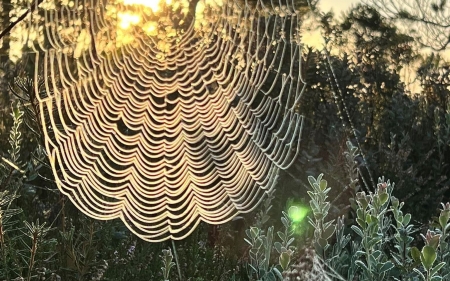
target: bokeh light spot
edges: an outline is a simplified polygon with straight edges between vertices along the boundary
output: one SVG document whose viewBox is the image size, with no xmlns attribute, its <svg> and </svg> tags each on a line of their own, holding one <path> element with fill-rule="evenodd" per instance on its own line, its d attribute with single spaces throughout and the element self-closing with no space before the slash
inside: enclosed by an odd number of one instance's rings
<svg viewBox="0 0 450 281">
<path fill-rule="evenodd" d="M 292 220 L 293 224 L 297 224 L 302 222 L 308 214 L 309 210 L 307 207 L 300 205 L 293 205 L 289 207 L 288 212 L 289 218 Z"/>
<path fill-rule="evenodd" d="M 139 15 L 130 13 L 128 12 L 124 13 L 120 12 L 118 13 L 119 23 L 120 21 L 119 25 L 121 28 L 122 29 L 127 29 L 131 26 L 133 25 L 137 25 L 140 21 L 141 19 Z"/>
<path fill-rule="evenodd" d="M 124 5 L 142 5 L 150 8 L 155 12 L 159 11 L 160 7 L 159 6 L 161 1 L 159 0 L 124 0 Z M 170 0 L 169 2 L 171 2 Z"/>
</svg>

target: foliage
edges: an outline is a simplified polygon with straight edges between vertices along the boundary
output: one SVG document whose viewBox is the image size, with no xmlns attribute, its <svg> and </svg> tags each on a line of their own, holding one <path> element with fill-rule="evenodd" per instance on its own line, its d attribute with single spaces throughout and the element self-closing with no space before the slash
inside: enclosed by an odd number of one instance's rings
<svg viewBox="0 0 450 281">
<path fill-rule="evenodd" d="M 42 255 L 49 254 L 49 249 L 54 249 L 55 241 L 46 237 L 52 228 L 46 227 L 46 223 L 39 223 L 39 219 L 31 224 L 26 221 L 20 222 L 19 217 L 22 211 L 20 208 L 13 208 L 15 202 L 21 195 L 23 180 L 27 178 L 27 172 L 23 169 L 25 166 L 22 162 L 20 153 L 22 140 L 21 127 L 23 114 L 18 107 L 14 107 L 11 115 L 13 119 L 13 126 L 10 132 L 9 141 L 10 146 L 7 156 L 2 158 L 0 166 L 2 172 L 1 176 L 0 195 L 0 246 L 2 265 L 0 268 L 0 278 L 8 280 L 15 276 L 24 276 L 25 280 L 29 280 L 36 275 L 42 274 L 37 271 L 37 267 L 42 265 Z"/>
<path fill-rule="evenodd" d="M 330 244 L 322 235 L 320 221 L 318 214 L 326 214 L 329 207 L 329 201 L 317 206 L 313 203 L 315 207 L 315 224 L 311 218 L 311 223 L 315 229 L 315 248 L 319 255 L 325 255 L 330 247 L 339 248 L 339 252 L 333 251 L 329 257 L 324 258 L 325 262 L 337 272 L 341 273 L 345 280 L 353 280 L 354 276 L 358 276 L 364 280 L 419 280 L 450 280 L 450 275 L 445 266 L 449 261 L 447 232 L 450 228 L 449 219 L 450 203 L 444 204 L 434 231 L 427 230 L 426 236 L 422 234 L 425 244 L 420 251 L 417 247 L 410 247 L 414 239 L 411 235 L 414 231 L 410 214 L 403 215 L 402 208 L 405 203 L 401 203 L 391 194 L 395 186 L 389 182 L 380 177 L 376 193 L 359 192 L 356 196 L 356 224 L 349 226 L 352 232 L 346 236 L 342 234 L 343 227 L 342 220 L 335 225 L 329 223 L 325 225 L 331 229 L 329 233 L 336 232 L 336 243 Z M 315 202 L 317 197 L 325 197 L 329 190 L 321 174 L 317 179 L 310 177 L 311 186 L 320 194 L 310 193 L 311 201 Z M 351 237 L 356 241 L 351 247 L 347 247 Z M 332 260 L 340 260 L 339 267 Z M 349 258 L 349 250 L 355 259 Z"/>
<path fill-rule="evenodd" d="M 441 51 L 446 49 L 450 43 L 450 39 L 449 35 L 450 31 L 449 18 L 449 3 L 445 0 L 432 1 L 428 0 L 413 1 L 411 0 L 397 0 L 393 1 L 383 0 L 370 0 L 369 2 L 377 9 L 383 12 L 384 15 L 403 24 L 404 28 L 406 32 L 414 35 L 419 43 L 436 51 Z"/>
<path fill-rule="evenodd" d="M 403 33 L 377 10 L 367 5 L 357 5 L 338 22 L 331 14 L 318 15 L 318 23 L 322 27 L 325 45 L 323 50 L 304 48 L 305 76 L 308 83 L 299 111 L 305 114 L 305 130 L 310 137 L 303 139 L 303 149 L 298 161 L 288 172 L 294 176 L 297 184 L 308 186 L 301 179 L 324 172 L 329 176 L 328 180 L 331 185 L 345 188 L 345 195 L 339 196 L 340 200 L 354 192 L 345 182 L 349 174 L 340 167 L 346 163 L 343 154 L 348 139 L 361 151 L 356 166 L 358 170 L 357 185 L 363 182 L 373 191 L 376 187 L 376 175 L 383 175 L 396 183 L 394 194 L 399 200 L 411 202 L 404 207 L 420 222 L 426 224 L 429 218 L 429 206 L 435 206 L 450 197 L 450 153 L 445 126 L 449 98 L 448 89 L 448 64 L 442 57 L 435 55 L 422 57 L 419 53 L 413 37 Z M 416 75 L 415 85 L 405 84 L 405 75 Z M 332 199 L 343 192 L 339 189 L 329 191 Z M 330 213 L 334 213 L 336 208 L 331 207 Z M 298 191 L 295 196 L 305 196 Z"/>
<path fill-rule="evenodd" d="M 357 192 L 350 202 L 355 215 L 355 220 L 352 224 L 345 226 L 343 216 L 335 225 L 333 220 L 326 221 L 330 207 L 327 194 L 331 191 L 321 173 L 317 179 L 310 175 L 309 180 L 312 190 L 308 192 L 314 217 L 310 217 L 310 223 L 314 228 L 314 247 L 317 253 L 331 269 L 347 280 L 353 280 L 356 275 L 365 280 L 388 280 L 392 278 L 396 280 L 449 280 L 450 276 L 445 266 L 449 262 L 448 245 L 448 236 L 450 212 L 450 203 L 443 204 L 439 217 L 433 225 L 434 230 L 428 230 L 426 235 L 421 234 L 425 243 L 421 250 L 413 246 L 414 238 L 412 234 L 417 231 L 411 223 L 412 216 L 408 213 L 404 214 L 402 209 L 405 204 L 392 195 L 394 185 L 380 177 L 375 192 Z M 348 151 L 345 153 L 349 172 L 353 170 L 352 163 L 358 155 L 356 149 L 348 142 Z M 334 243 L 329 242 L 334 231 L 336 233 Z M 343 234 L 351 228 L 347 235 Z M 354 182 L 351 176 L 349 181 Z"/>
<path fill-rule="evenodd" d="M 277 242 L 273 243 L 273 236 L 274 230 L 273 226 L 268 228 L 265 232 L 257 227 L 252 227 L 246 231 L 247 237 L 245 240 L 250 246 L 249 255 L 250 259 L 248 272 L 250 280 L 283 280 L 281 272 L 282 272 L 288 269 L 294 251 L 294 247 L 291 246 L 294 240 L 293 235 L 293 231 L 291 227 L 291 223 L 287 213 L 283 212 L 283 216 L 281 220 L 284 226 L 284 232 L 278 231 L 277 234 L 281 242 Z M 273 247 L 278 252 L 278 263 L 275 267 L 270 265 L 271 256 Z"/>
<path fill-rule="evenodd" d="M 276 193 L 270 193 L 257 214 L 243 214 L 228 224 L 211 227 L 203 224 L 185 241 L 176 241 L 182 280 L 278 280 L 299 277 L 302 270 L 317 272 L 308 277 L 320 280 L 450 280 L 449 204 L 442 204 L 437 217 L 428 225 L 436 207 L 450 198 L 450 122 L 449 63 L 436 53 L 420 57 L 414 42 L 415 34 L 403 33 L 379 9 L 359 4 L 338 22 L 332 14 L 324 15 L 319 21 L 324 31 L 326 49 L 321 51 L 306 46 L 303 56 L 303 70 L 308 83 L 298 110 L 306 117 L 301 155 L 289 170 L 279 175 Z M 82 215 L 55 187 L 40 138 L 38 114 L 31 80 L 22 75 L 10 86 L 15 98 L 3 94 L 0 103 L 6 110 L 1 112 L 0 121 L 2 151 L 0 163 L 0 279 L 55 280 L 178 280 L 169 243 L 150 244 L 137 239 L 120 221 L 98 222 Z M 301 224 L 301 233 L 291 219 L 297 205 L 310 203 L 309 229 Z M 420 64 L 416 69 L 418 89 L 410 91 L 403 81 L 401 72 L 415 63 Z M 380 178 L 377 183 L 371 179 L 373 175 L 383 175 L 391 181 Z"/>
<path fill-rule="evenodd" d="M 171 268 L 176 265 L 175 264 L 172 260 L 173 260 L 173 256 L 170 248 L 166 249 L 165 249 L 162 251 L 163 253 L 161 257 L 163 260 L 163 267 L 160 269 L 163 271 L 163 275 L 164 281 L 168 281 L 169 280 L 170 272 Z"/>
</svg>

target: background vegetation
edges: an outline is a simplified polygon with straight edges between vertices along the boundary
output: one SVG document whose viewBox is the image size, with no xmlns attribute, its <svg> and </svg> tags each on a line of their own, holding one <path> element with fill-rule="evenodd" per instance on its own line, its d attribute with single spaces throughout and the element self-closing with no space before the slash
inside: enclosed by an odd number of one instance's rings
<svg viewBox="0 0 450 281">
<path fill-rule="evenodd" d="M 0 280 L 268 280 L 304 278 L 321 280 L 450 280 L 448 262 L 448 204 L 450 193 L 450 65 L 437 51 L 446 51 L 449 41 L 432 36 L 431 28 L 445 28 L 445 14 L 449 9 L 447 1 L 423 2 L 427 14 L 413 14 L 413 10 L 387 9 L 382 0 L 354 6 L 341 18 L 322 13 L 314 8 L 305 14 L 305 19 L 321 27 L 324 43 L 319 50 L 305 43 L 303 55 L 303 69 L 308 85 L 298 109 L 305 117 L 301 155 L 293 166 L 279 175 L 276 196 L 269 197 L 257 213 L 242 216 L 225 225 L 217 226 L 200 225 L 190 237 L 182 241 L 153 244 L 140 241 L 118 221 L 99 222 L 84 216 L 57 189 L 48 166 L 37 119 L 37 110 L 32 81 L 26 74 L 31 63 L 25 53 L 16 65 L 6 56 L 0 57 L 0 146 L 2 150 L 0 166 Z M 9 39 L 6 35 L 1 52 L 7 54 Z M 414 77 L 413 84 L 405 83 L 404 72 Z M 413 31 L 400 25 L 399 21 L 409 21 Z M 422 48 L 429 46 L 435 51 L 424 55 Z M 5 5 L 4 14 L 11 13 L 11 6 Z M 303 219 L 307 211 L 310 219 Z"/>
</svg>

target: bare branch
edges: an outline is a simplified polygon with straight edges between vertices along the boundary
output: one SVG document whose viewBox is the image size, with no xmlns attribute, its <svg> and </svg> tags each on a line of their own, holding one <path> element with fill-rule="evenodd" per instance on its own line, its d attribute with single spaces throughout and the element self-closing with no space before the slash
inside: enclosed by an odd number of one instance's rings
<svg viewBox="0 0 450 281">
<path fill-rule="evenodd" d="M 367 4 L 371 4 L 384 16 L 390 19 L 401 23 L 401 27 L 405 32 L 414 36 L 420 45 L 430 48 L 435 51 L 444 51 L 450 44 L 450 10 L 447 1 L 441 1 L 437 4 L 436 1 L 426 0 L 366 0 Z"/>
<path fill-rule="evenodd" d="M 28 10 L 23 13 L 17 20 L 11 23 L 10 24 L 9 26 L 0 33 L 0 39 L 1 39 L 6 35 L 18 24 L 24 20 L 26 16 L 34 11 L 38 6 L 40 4 L 44 1 L 42 0 L 37 0 L 37 4 L 36 1 L 33 2 Z"/>
</svg>

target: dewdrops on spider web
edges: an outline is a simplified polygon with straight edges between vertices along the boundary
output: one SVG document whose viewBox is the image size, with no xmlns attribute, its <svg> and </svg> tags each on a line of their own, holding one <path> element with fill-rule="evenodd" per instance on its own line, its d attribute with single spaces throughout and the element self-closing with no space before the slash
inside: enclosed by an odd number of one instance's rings
<svg viewBox="0 0 450 281">
<path fill-rule="evenodd" d="M 148 241 L 185 238 L 201 221 L 213 224 L 221 224 L 230 220 L 238 214 L 252 211 L 274 187 L 276 171 L 290 167 L 300 148 L 300 137 L 303 119 L 295 110 L 304 87 L 300 76 L 301 48 L 297 41 L 289 42 L 289 38 L 298 38 L 299 19 L 289 1 L 279 8 L 279 2 L 259 1 L 251 6 L 235 1 L 198 1 L 197 6 L 188 1 L 156 1 L 152 2 L 94 1 L 85 0 L 71 6 L 67 1 L 56 5 L 55 9 L 37 9 L 46 21 L 45 41 L 34 45 L 37 77 L 45 77 L 45 86 L 52 91 L 38 97 L 47 153 L 59 188 L 85 214 L 100 220 L 119 218 L 138 236 Z M 37 28 L 40 23 L 28 22 L 28 26 Z"/>
</svg>

